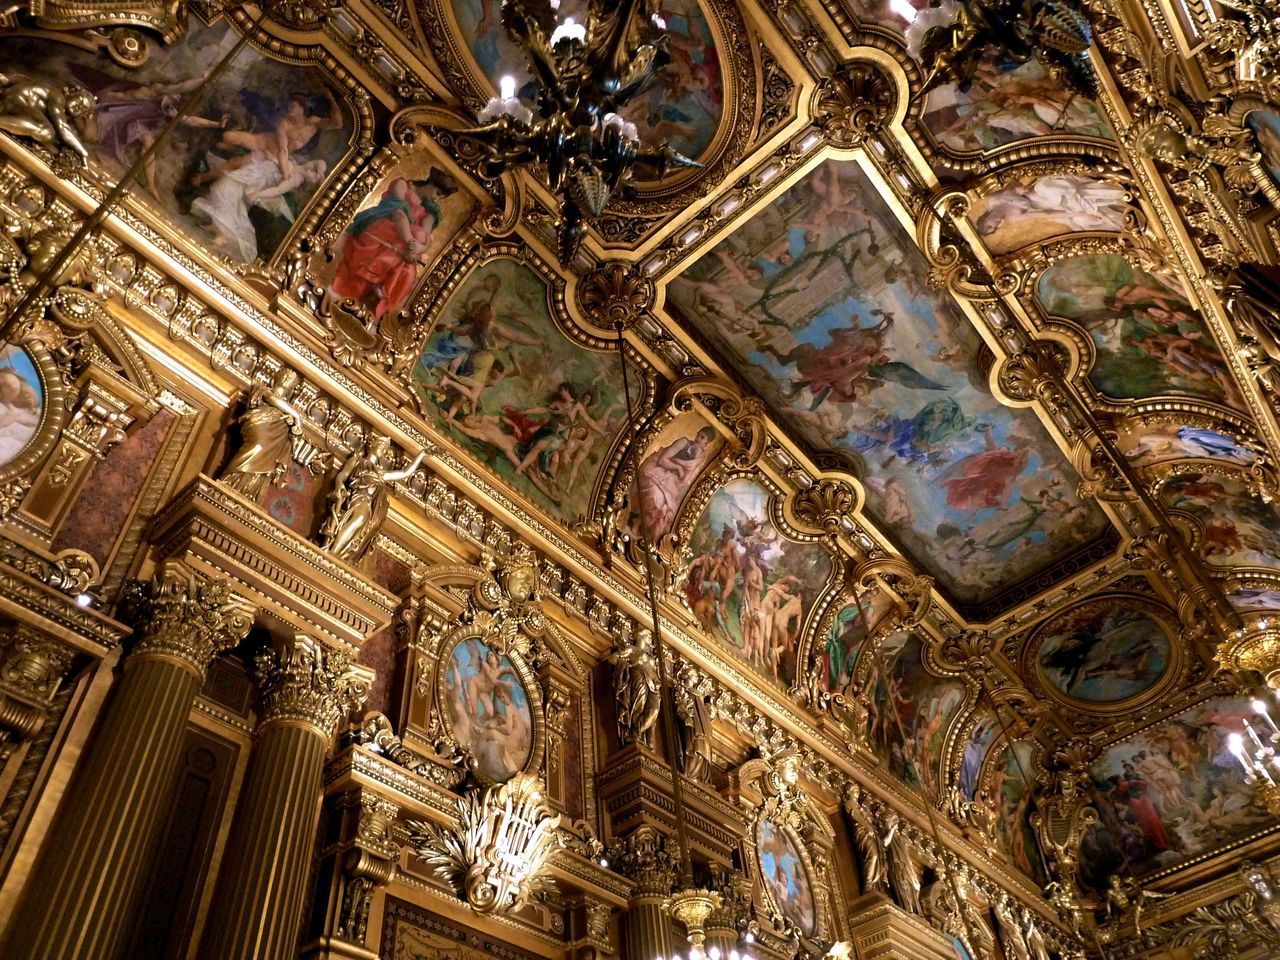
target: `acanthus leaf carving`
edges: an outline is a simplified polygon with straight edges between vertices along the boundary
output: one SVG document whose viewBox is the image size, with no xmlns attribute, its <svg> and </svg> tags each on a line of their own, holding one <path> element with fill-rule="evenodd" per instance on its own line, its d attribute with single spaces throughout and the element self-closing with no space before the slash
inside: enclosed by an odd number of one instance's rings
<svg viewBox="0 0 1280 960">
<path fill-rule="evenodd" d="M 486 914 L 517 912 L 552 883 L 544 870 L 552 855 L 564 845 L 558 828 L 561 818 L 546 804 L 539 781 L 527 775 L 518 774 L 504 784 L 470 792 L 456 801 L 457 827 L 448 827 L 420 822 L 409 822 L 409 836 L 418 857 L 443 879 L 450 883 L 477 913 Z"/>
</svg>

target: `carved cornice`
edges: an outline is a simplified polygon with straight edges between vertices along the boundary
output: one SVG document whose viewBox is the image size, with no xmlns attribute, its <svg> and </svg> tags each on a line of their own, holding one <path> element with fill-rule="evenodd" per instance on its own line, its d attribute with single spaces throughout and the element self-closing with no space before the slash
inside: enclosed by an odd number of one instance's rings
<svg viewBox="0 0 1280 960">
<path fill-rule="evenodd" d="M 359 647 L 367 637 L 390 623 L 400 600 L 299 535 L 277 523 L 254 504 L 203 475 L 189 485 L 152 521 L 152 536 L 159 556 L 179 558 L 198 571 L 231 579 L 239 593 L 291 630 L 325 638 L 329 643 L 350 649 Z"/>
</svg>

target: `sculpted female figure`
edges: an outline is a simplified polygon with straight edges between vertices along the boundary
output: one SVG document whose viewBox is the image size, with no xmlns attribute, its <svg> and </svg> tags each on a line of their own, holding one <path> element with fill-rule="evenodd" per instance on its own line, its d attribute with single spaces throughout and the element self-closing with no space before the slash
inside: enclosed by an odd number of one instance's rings
<svg viewBox="0 0 1280 960">
<path fill-rule="evenodd" d="M 852 820 L 855 845 L 858 851 L 863 892 L 885 892 L 887 877 L 884 846 L 873 822 L 871 812 L 864 803 L 861 788 L 856 784 L 850 784 L 845 794 L 844 805 Z"/>
<path fill-rule="evenodd" d="M 268 392 L 256 386 L 252 389 L 245 408 L 237 420 L 241 443 L 219 479 L 250 499 L 257 499 L 268 479 L 277 479 L 284 471 L 289 460 L 291 437 L 301 431 L 301 414 L 287 400 L 298 382 L 298 374 L 287 368 L 282 368 L 276 375 Z"/>
<path fill-rule="evenodd" d="M 921 877 L 909 839 L 902 828 L 903 824 L 898 814 L 891 810 L 886 810 L 883 816 L 882 823 L 885 829 L 883 842 L 887 855 L 888 870 L 894 894 L 903 909 L 918 915 L 923 913 L 921 898 Z"/>
<path fill-rule="evenodd" d="M 620 738 L 623 743 L 634 742 L 649 746 L 653 745 L 652 730 L 658 717 L 661 703 L 658 668 L 651 632 L 641 629 L 633 642 L 624 644 L 609 656 L 614 668 L 614 680 Z"/>
<path fill-rule="evenodd" d="M 426 451 L 420 451 L 412 462 L 402 470 L 390 470 L 390 439 L 379 435 L 367 441 L 364 448 L 354 451 L 337 475 L 329 500 L 329 512 L 321 528 L 322 546 L 340 559 L 350 562 L 358 560 L 371 544 L 385 518 L 388 505 L 387 483 L 405 479 L 416 471 L 425 457 Z"/>
</svg>

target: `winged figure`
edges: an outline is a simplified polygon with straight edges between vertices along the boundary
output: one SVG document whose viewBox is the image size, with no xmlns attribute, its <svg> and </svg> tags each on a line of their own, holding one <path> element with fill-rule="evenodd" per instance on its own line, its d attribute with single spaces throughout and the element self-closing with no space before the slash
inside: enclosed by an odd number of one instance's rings
<svg viewBox="0 0 1280 960">
<path fill-rule="evenodd" d="M 895 382 L 912 389 L 940 391 L 947 390 L 946 386 L 930 379 L 906 362 L 890 360 L 883 348 L 886 336 L 893 323 L 893 315 L 885 314 L 879 323 L 870 327 L 858 327 L 856 316 L 849 325 L 831 330 L 831 342 L 821 347 L 801 341 L 784 353 L 770 343 L 761 344 L 760 350 L 771 355 L 781 363 L 795 366 L 798 378 L 787 394 L 787 400 L 796 400 L 806 387 L 812 396 L 810 410 L 816 410 L 828 399 L 838 403 L 853 403 L 872 389 L 889 382 Z"/>
</svg>

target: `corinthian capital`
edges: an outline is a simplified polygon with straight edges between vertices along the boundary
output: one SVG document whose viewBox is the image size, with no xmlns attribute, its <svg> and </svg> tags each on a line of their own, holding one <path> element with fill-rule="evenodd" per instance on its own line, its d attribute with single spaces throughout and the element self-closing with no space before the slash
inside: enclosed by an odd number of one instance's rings
<svg viewBox="0 0 1280 960">
<path fill-rule="evenodd" d="M 324 739 L 330 739 L 341 719 L 362 703 L 368 692 L 369 680 L 367 674 L 354 667 L 346 655 L 328 648 L 310 637 L 299 635 L 283 650 L 268 650 L 259 654 L 256 662 L 263 703 L 262 723 L 292 723 L 310 726 Z"/>
<path fill-rule="evenodd" d="M 234 647 L 248 634 L 256 615 L 256 608 L 233 593 L 228 580 L 203 578 L 181 561 L 167 561 L 161 566 L 153 582 L 144 586 L 140 622 L 142 634 L 133 654 L 135 658 L 159 657 L 175 660 L 202 680 L 207 666 L 215 656 Z"/>
</svg>

